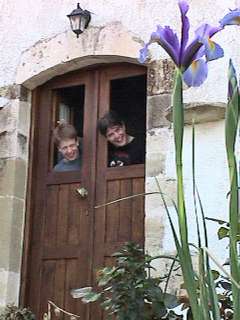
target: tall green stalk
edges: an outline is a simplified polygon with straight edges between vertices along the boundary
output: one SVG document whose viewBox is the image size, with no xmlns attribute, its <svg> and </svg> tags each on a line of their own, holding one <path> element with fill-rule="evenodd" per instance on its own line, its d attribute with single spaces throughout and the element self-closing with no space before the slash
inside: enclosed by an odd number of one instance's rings
<svg viewBox="0 0 240 320">
<path fill-rule="evenodd" d="M 183 145 L 184 123 L 184 111 L 182 91 L 183 91 L 182 84 L 183 83 L 181 70 L 177 69 L 175 75 L 174 85 L 172 98 L 173 108 L 173 123 L 174 129 L 175 151 L 175 157 L 177 177 L 177 203 L 178 219 L 180 238 L 180 245 L 179 256 L 181 264 L 183 275 L 185 285 L 188 292 L 191 308 L 194 320 L 204 320 L 203 314 L 198 302 L 197 290 L 196 283 L 194 277 L 194 273 L 191 256 L 189 248 L 188 240 L 187 219 L 186 214 L 184 194 L 183 177 L 182 154 Z"/>
<path fill-rule="evenodd" d="M 228 72 L 229 86 L 228 100 L 228 104 L 226 112 L 225 133 L 225 137 L 227 156 L 229 170 L 230 186 L 229 216 L 230 230 L 230 256 L 231 276 L 240 284 L 240 268 L 238 259 L 237 244 L 237 236 L 239 233 L 239 215 L 238 192 L 238 185 L 237 168 L 235 154 L 235 145 L 237 133 L 238 126 L 239 112 L 239 96 L 236 76 L 234 68 L 230 59 Z M 232 283 L 233 302 L 234 316 L 234 320 L 240 320 L 240 290 Z"/>
</svg>

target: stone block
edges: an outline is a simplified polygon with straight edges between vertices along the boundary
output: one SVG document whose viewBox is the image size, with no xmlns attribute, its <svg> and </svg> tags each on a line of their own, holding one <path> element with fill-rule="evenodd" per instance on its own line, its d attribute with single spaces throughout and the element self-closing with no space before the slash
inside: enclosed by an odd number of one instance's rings
<svg viewBox="0 0 240 320">
<path fill-rule="evenodd" d="M 12 132 L 10 132 L 4 131 L 0 133 L 0 158 L 7 158 L 16 157 L 17 155 L 17 150 L 16 137 L 15 130 Z"/>
<path fill-rule="evenodd" d="M 166 155 L 169 149 L 169 145 L 170 141 L 172 138 L 172 133 L 170 129 L 169 131 L 169 128 L 164 127 L 166 128 L 154 128 L 152 129 L 147 131 L 147 135 L 146 139 L 147 143 L 147 149 L 146 149 L 148 154 L 151 153 L 162 153 Z"/>
<path fill-rule="evenodd" d="M 148 97 L 147 102 L 147 129 L 151 129 L 157 127 L 169 126 L 170 124 L 168 120 L 166 118 L 166 110 L 168 110 L 171 104 L 171 95 L 169 94 L 163 94 L 159 95 L 153 96 Z"/>
<path fill-rule="evenodd" d="M 18 132 L 17 137 L 17 153 L 18 157 L 22 159 L 27 160 L 28 154 L 28 147 L 27 142 L 28 140 L 26 136 Z"/>
<path fill-rule="evenodd" d="M 170 206 L 172 206 L 172 200 L 176 201 L 177 193 L 177 181 L 174 179 L 170 179 L 168 178 L 163 174 L 156 177 L 146 177 L 146 192 L 157 192 L 159 191 L 157 183 L 157 180 L 160 186 L 162 191 L 166 196 L 165 195 L 166 204 Z M 148 197 L 146 201 L 146 213 L 149 207 L 151 210 L 155 207 L 155 203 L 153 199 L 149 197 Z M 158 202 L 158 206 L 163 206 L 161 199 L 159 198 Z M 165 212 L 162 213 L 165 214 Z"/>
<path fill-rule="evenodd" d="M 24 136 L 27 137 L 29 136 L 30 121 L 31 113 L 31 106 L 29 102 L 19 101 L 19 105 L 18 120 L 18 126 L 17 126 L 19 134 Z"/>
<path fill-rule="evenodd" d="M 24 210 L 24 201 L 11 197 L 5 197 L 0 197 L 0 210 L 1 214 L 0 219 L 1 230 L 0 237 L 0 253 L 1 251 L 0 268 L 14 272 L 19 272 L 21 263 L 22 242 L 23 236 Z"/>
<path fill-rule="evenodd" d="M 0 314 L 3 307 L 4 307 L 8 304 L 13 304 L 17 305 L 18 303 L 18 297 L 20 282 L 20 273 L 18 273 L 10 272 L 0 268 Z"/>
<path fill-rule="evenodd" d="M 6 297 L 6 304 L 12 303 L 16 305 L 18 305 L 19 301 L 20 282 L 20 272 L 9 272 L 8 275 L 8 279 Z"/>
<path fill-rule="evenodd" d="M 6 299 L 7 286 L 8 278 L 8 271 L 2 268 L 0 268 L 0 312 L 1 314 L 1 310 L 6 303 L 5 299 Z"/>
<path fill-rule="evenodd" d="M 184 124 L 188 125 L 192 125 L 193 120 L 195 124 L 209 122 L 219 121 L 225 119 L 225 116 L 227 104 L 226 103 L 218 102 L 211 103 L 199 102 L 195 102 L 191 103 L 185 103 L 184 106 Z M 170 121 L 172 121 L 173 113 L 172 107 L 170 107 L 166 112 L 166 118 Z"/>
<path fill-rule="evenodd" d="M 12 132 L 16 129 L 18 116 L 18 102 L 14 101 L 9 101 L 9 103 L 3 107 L 0 111 L 0 134 L 1 134 L 7 131 L 8 132 Z"/>
<path fill-rule="evenodd" d="M 169 93 L 172 91 L 173 87 L 173 79 L 174 75 L 175 67 L 174 63 L 169 59 L 160 59 L 162 60 L 154 61 L 149 65 L 148 69 L 147 86 L 147 90 L 148 96 L 157 95 L 161 94 L 162 93 Z"/>
<path fill-rule="evenodd" d="M 27 139 L 29 135 L 30 119 L 30 102 L 20 101 L 19 99 L 15 99 L 8 103 L 5 107 L 0 110 L 0 158 L 17 157 L 27 159 L 28 148 L 27 143 Z"/>
<path fill-rule="evenodd" d="M 146 176 L 151 177 L 159 176 L 160 175 L 165 173 L 166 169 L 166 160 L 169 149 L 169 145 L 171 137 L 170 130 L 167 128 L 156 128 L 158 129 L 153 129 L 148 131 L 147 134 L 147 143 L 146 166 Z"/>
<path fill-rule="evenodd" d="M 28 99 L 29 90 L 22 85 L 16 84 L 11 84 L 13 85 L 3 86 L 5 87 L 0 87 L 0 97 L 2 97 L 10 99 L 18 99 L 22 101 L 27 101 Z"/>
<path fill-rule="evenodd" d="M 26 180 L 27 170 L 25 161 L 21 159 L 5 159 L 0 162 L 0 196 L 11 196 L 16 197 L 22 199 L 24 199 L 25 194 Z"/>
<path fill-rule="evenodd" d="M 159 175 L 163 173 L 165 168 L 165 163 L 166 157 L 167 156 L 162 153 L 147 153 L 146 158 L 146 176 L 150 177 L 154 177 Z"/>
</svg>

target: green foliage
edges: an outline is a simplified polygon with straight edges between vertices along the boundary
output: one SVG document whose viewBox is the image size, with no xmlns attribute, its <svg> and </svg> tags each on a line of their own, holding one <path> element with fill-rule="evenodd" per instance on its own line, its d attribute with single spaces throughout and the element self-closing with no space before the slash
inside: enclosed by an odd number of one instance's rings
<svg viewBox="0 0 240 320">
<path fill-rule="evenodd" d="M 230 60 L 228 75 L 228 86 L 229 90 L 225 124 L 225 136 L 229 173 L 230 188 L 229 197 L 229 222 L 218 221 L 221 225 L 218 231 L 218 239 L 229 238 L 229 244 L 230 267 L 231 273 L 228 280 L 231 285 L 231 289 L 223 291 L 227 278 L 223 277 L 216 281 L 216 275 L 212 272 L 210 267 L 209 258 L 216 262 L 208 248 L 208 237 L 204 211 L 200 196 L 196 187 L 195 174 L 195 153 L 194 149 L 195 143 L 194 125 L 193 130 L 192 164 L 193 172 L 193 194 L 197 227 L 198 245 L 193 247 L 197 249 L 199 256 L 199 264 L 198 273 L 193 273 L 192 261 L 190 253 L 188 238 L 188 226 L 185 204 L 183 182 L 182 157 L 184 126 L 184 113 L 183 104 L 181 70 L 177 70 L 175 77 L 175 83 L 172 97 L 175 146 L 175 161 L 177 177 L 177 190 L 178 200 L 175 209 L 178 215 L 178 223 L 179 233 L 176 229 L 165 203 L 164 196 L 162 197 L 170 223 L 183 274 L 185 288 L 187 289 L 190 307 L 187 318 L 197 320 L 214 320 L 227 319 L 240 320 L 240 291 L 239 287 L 240 279 L 240 267 L 237 252 L 237 248 L 240 233 L 238 195 L 238 178 L 235 151 L 235 147 L 239 117 L 239 89 L 237 85 L 236 73 Z M 201 235 L 198 218 L 197 199 L 200 208 L 203 228 L 203 236 Z M 226 308 L 230 308 L 229 315 L 225 314 Z M 219 296 L 219 288 L 223 289 Z"/>
<path fill-rule="evenodd" d="M 34 314 L 27 308 L 24 308 L 18 307 L 12 304 L 10 304 L 6 306 L 0 315 L 0 320 L 34 320 L 36 319 Z"/>
<path fill-rule="evenodd" d="M 222 226 L 218 229 L 217 233 L 219 241 L 220 240 L 224 238 L 229 238 L 230 234 L 230 224 L 226 221 L 213 218 L 206 217 L 205 219 L 208 220 L 216 222 L 220 225 Z M 237 242 L 240 242 L 240 234 L 236 234 L 236 238 Z M 240 223 L 238 223 L 237 226 L 238 230 L 240 230 Z"/>
<path fill-rule="evenodd" d="M 168 310 L 176 307 L 180 304 L 175 296 L 164 292 L 159 285 L 162 280 L 159 278 L 151 278 L 150 271 L 152 268 L 151 263 L 154 258 L 144 253 L 139 246 L 132 243 L 127 243 L 121 250 L 113 255 L 116 259 L 116 266 L 112 267 L 106 267 L 98 272 L 98 286 L 101 291 L 97 293 L 92 291 L 91 288 L 81 288 L 80 295 L 82 302 L 87 303 L 99 300 L 101 306 L 108 314 L 111 317 L 115 316 L 117 320 L 133 320 L 168 319 L 166 320 L 182 319 L 182 316 L 178 316 L 173 310 Z"/>
</svg>

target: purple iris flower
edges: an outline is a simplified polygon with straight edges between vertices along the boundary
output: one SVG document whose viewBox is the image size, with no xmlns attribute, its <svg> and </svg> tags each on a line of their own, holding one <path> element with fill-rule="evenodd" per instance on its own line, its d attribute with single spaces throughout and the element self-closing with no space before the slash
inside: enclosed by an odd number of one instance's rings
<svg viewBox="0 0 240 320">
<path fill-rule="evenodd" d="M 210 38 L 219 31 L 223 29 L 224 25 L 221 24 L 217 27 L 213 27 L 208 24 L 202 24 L 195 32 L 195 38 L 189 43 L 189 33 L 190 23 L 187 14 L 189 7 L 186 1 L 180 0 L 178 3 L 181 14 L 182 25 L 181 36 L 181 40 L 179 41 L 178 37 L 171 28 L 170 26 L 161 27 L 159 24 L 156 31 L 152 33 L 149 41 L 140 51 L 140 62 L 145 62 L 148 52 L 148 46 L 152 43 L 157 43 L 164 48 L 176 65 L 183 73 L 183 78 L 188 86 L 199 86 L 204 82 L 207 77 L 208 71 L 207 61 L 214 60 L 223 57 L 223 49 Z"/>
</svg>

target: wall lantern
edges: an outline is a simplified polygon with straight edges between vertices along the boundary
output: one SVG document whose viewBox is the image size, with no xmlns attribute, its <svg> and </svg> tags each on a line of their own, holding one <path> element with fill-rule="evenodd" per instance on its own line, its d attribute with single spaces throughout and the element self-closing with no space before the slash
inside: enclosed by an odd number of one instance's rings
<svg viewBox="0 0 240 320">
<path fill-rule="evenodd" d="M 91 19 L 91 15 L 89 11 L 87 10 L 83 10 L 80 6 L 78 2 L 77 4 L 77 9 L 75 9 L 68 15 L 66 16 L 69 18 L 72 31 L 77 34 L 77 39 L 81 33 L 86 29 Z"/>
</svg>

